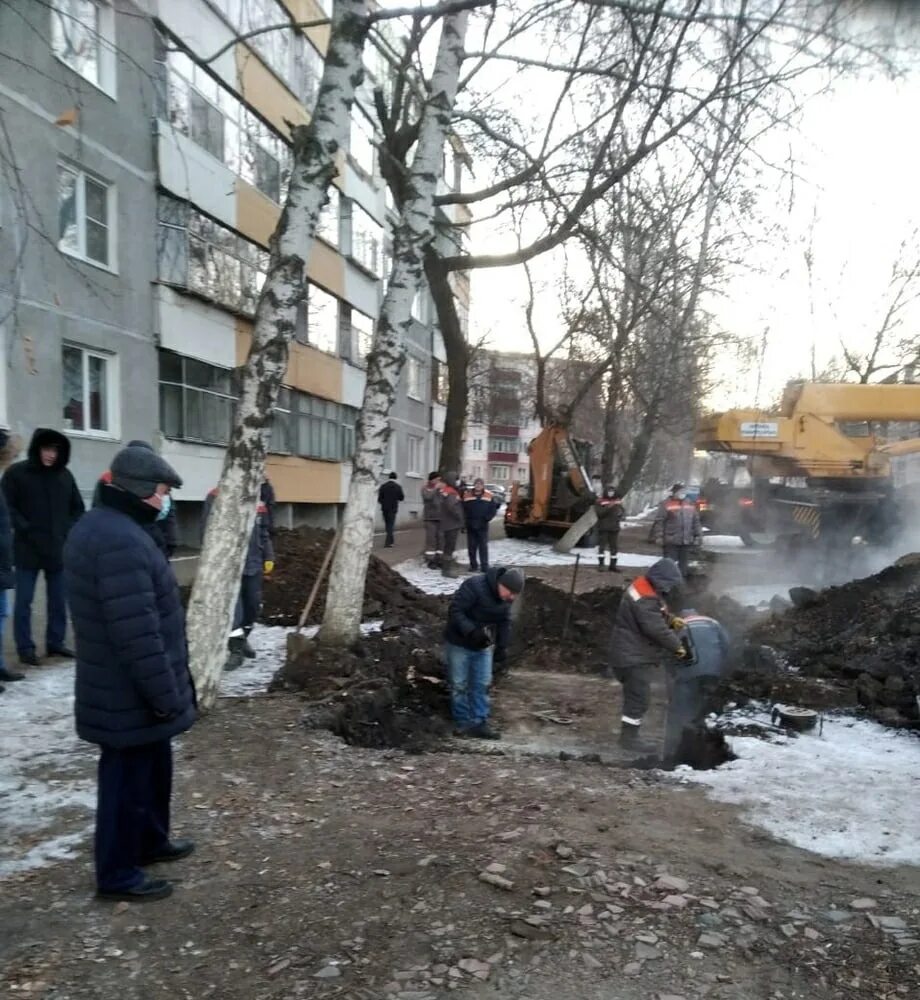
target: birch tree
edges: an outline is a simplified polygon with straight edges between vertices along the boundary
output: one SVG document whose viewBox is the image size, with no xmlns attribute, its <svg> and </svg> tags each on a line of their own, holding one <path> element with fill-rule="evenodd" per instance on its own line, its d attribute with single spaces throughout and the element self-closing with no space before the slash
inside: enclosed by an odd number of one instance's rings
<svg viewBox="0 0 920 1000">
<path fill-rule="evenodd" d="M 336 172 L 336 155 L 347 146 L 351 107 L 363 74 L 362 53 L 369 26 L 366 0 L 336 0 L 323 76 L 313 116 L 309 124 L 292 128 L 293 155 L 289 189 L 277 228 L 271 239 L 268 273 L 258 301 L 250 350 L 241 374 L 238 404 L 216 499 L 210 515 L 188 612 L 189 657 L 200 705 L 207 710 L 216 698 L 250 533 L 253 525 L 275 402 L 287 366 L 298 306 L 306 297 L 306 267 L 320 212 L 327 198 L 327 190 Z"/>
<path fill-rule="evenodd" d="M 418 137 L 402 189 L 403 197 L 393 239 L 393 267 L 368 361 L 363 405 L 356 426 L 356 444 L 349 490 L 330 578 L 323 622 L 318 639 L 327 644 L 348 644 L 359 636 L 366 574 L 372 547 L 377 484 L 383 471 L 390 431 L 388 418 L 406 356 L 406 338 L 412 322 L 411 305 L 423 282 L 425 251 L 435 237 L 434 200 L 441 169 L 442 152 L 449 133 L 464 54 L 464 43 L 470 14 L 462 10 L 443 19 L 435 64 L 418 125 Z"/>
</svg>

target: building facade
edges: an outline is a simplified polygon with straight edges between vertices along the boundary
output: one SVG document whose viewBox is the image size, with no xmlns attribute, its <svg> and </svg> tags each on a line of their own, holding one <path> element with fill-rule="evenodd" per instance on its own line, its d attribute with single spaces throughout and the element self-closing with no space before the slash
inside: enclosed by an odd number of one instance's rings
<svg viewBox="0 0 920 1000">
<path fill-rule="evenodd" d="M 186 481 L 178 505 L 185 541 L 196 542 L 199 504 L 219 478 L 234 411 L 236 374 L 249 349 L 255 307 L 267 267 L 269 239 L 278 219 L 290 172 L 290 126 L 308 122 L 322 73 L 328 27 L 298 30 L 297 21 L 321 20 L 332 9 L 329 0 L 138 0 L 139 6 L 102 0 L 23 0 L 23 14 L 0 6 L 0 50 L 23 53 L 23 62 L 35 67 L 35 81 L 0 67 L 2 111 L 15 125 L 11 149 L 23 157 L 20 192 L 0 196 L 0 264 L 0 314 L 5 338 L 7 422 L 22 434 L 38 424 L 59 427 L 74 435 L 74 471 L 87 494 L 119 443 L 135 437 L 153 440 Z M 307 269 L 308 299 L 299 315 L 288 368 L 274 417 L 268 471 L 279 499 L 278 523 L 334 525 L 347 493 L 357 413 L 363 397 L 366 362 L 389 268 L 389 210 L 368 117 L 374 85 L 386 86 L 387 63 L 370 49 L 360 99 Z M 444 353 L 427 293 L 417 297 L 402 384 L 392 415 L 390 467 L 400 475 L 407 497 L 402 514 L 408 520 L 420 513 L 419 485 L 437 457 L 445 413 L 437 396 Z M 23 240 L 15 223 L 19 200 L 47 215 L 47 237 L 24 247 L 22 276 L 8 287 Z M 442 187 L 458 184 L 463 158 L 448 148 Z M 290 27 L 238 40 L 256 28 L 288 22 Z"/>
</svg>

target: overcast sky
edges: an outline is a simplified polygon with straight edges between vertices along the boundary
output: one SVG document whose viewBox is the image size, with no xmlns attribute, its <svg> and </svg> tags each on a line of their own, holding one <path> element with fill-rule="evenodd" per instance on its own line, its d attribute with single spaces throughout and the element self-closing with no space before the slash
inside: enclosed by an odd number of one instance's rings
<svg viewBox="0 0 920 1000">
<path fill-rule="evenodd" d="M 754 234 L 762 243 L 746 262 L 751 270 L 733 276 L 722 288 L 720 298 L 707 304 L 726 330 L 766 342 L 762 365 L 754 372 L 739 374 L 736 359 L 725 359 L 725 376 L 710 403 L 715 406 L 768 404 L 788 378 L 809 374 L 813 346 L 819 368 L 840 352 L 841 335 L 852 348 L 867 340 L 883 315 L 891 268 L 903 241 L 910 240 L 920 221 L 916 125 L 920 85 L 916 76 L 896 83 L 882 78 L 839 81 L 832 94 L 814 99 L 806 108 L 797 131 L 766 140 L 762 153 L 773 162 L 791 158 L 798 168 L 791 201 L 786 184 L 763 190 L 760 202 L 765 226 Z M 490 346 L 510 350 L 530 350 L 523 312 L 527 285 L 521 268 L 474 272 L 471 337 L 489 336 Z M 558 254 L 534 266 L 541 285 L 538 317 L 545 342 L 558 335 L 558 287 L 563 265 Z M 486 225 L 476 235 L 473 250 L 508 246 Z M 804 252 L 810 241 L 813 247 L 814 281 L 810 290 Z"/>
</svg>

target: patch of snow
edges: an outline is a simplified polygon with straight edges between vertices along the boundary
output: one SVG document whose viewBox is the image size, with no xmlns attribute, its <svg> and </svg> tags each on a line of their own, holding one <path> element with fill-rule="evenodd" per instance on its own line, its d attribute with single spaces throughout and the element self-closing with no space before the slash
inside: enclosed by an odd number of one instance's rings
<svg viewBox="0 0 920 1000">
<path fill-rule="evenodd" d="M 0 878 L 74 856 L 92 833 L 96 793 L 95 768 L 97 748 L 78 739 L 74 726 L 74 663 L 70 662 L 29 671 L 25 680 L 8 684 L 0 697 L 0 810 L 4 835 L 0 840 Z M 249 638 L 258 655 L 251 665 L 222 676 L 221 697 L 250 696 L 265 691 L 269 681 L 284 661 L 288 628 L 257 626 Z M 361 625 L 364 634 L 380 630 L 380 620 Z M 316 635 L 318 627 L 303 630 L 306 635 Z M 53 832 L 66 824 L 67 833 Z"/>
<path fill-rule="evenodd" d="M 576 553 L 558 553 L 553 548 L 553 540 L 517 539 L 498 539 L 490 541 L 489 552 L 491 565 L 515 566 L 521 568 L 544 566 L 570 566 L 575 564 Z M 453 594 L 463 581 L 464 577 L 454 578 L 443 577 L 440 570 L 430 569 L 417 557 L 397 564 L 392 568 L 424 593 L 444 595 Z M 648 568 L 662 556 L 622 552 L 618 556 L 619 567 L 629 569 Z M 594 563 L 598 555 L 597 547 L 576 549 L 581 556 L 581 564 Z M 460 573 L 470 575 L 469 562 L 465 553 L 458 553 L 457 563 Z"/>
<path fill-rule="evenodd" d="M 775 595 L 788 599 L 789 584 L 757 584 L 755 585 L 731 585 L 721 588 L 717 586 L 712 589 L 726 596 L 746 607 L 765 608 Z"/>
<path fill-rule="evenodd" d="M 747 547 L 739 536 L 729 535 L 719 535 L 709 534 L 704 532 L 704 538 L 703 545 L 704 549 L 715 552 L 734 552 L 743 551 L 755 555 L 759 555 L 763 550 L 756 549 Z"/>
<path fill-rule="evenodd" d="M 920 740 L 912 734 L 890 730 L 877 724 L 847 716 L 825 717 L 823 730 L 769 742 L 749 737 L 729 737 L 729 742 L 739 759 L 710 771 L 678 770 L 683 780 L 705 786 L 714 799 L 740 805 L 747 822 L 792 845 L 825 857 L 852 860 L 873 865 L 920 864 Z M 755 714 L 754 721 L 769 723 L 768 713 Z M 738 721 L 752 721 L 749 715 L 737 714 Z"/>
</svg>

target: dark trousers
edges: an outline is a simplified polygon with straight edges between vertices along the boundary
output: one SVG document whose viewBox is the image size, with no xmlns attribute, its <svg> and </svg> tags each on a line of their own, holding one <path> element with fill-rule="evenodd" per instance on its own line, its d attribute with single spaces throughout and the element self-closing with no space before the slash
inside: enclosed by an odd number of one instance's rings
<svg viewBox="0 0 920 1000">
<path fill-rule="evenodd" d="M 654 665 L 638 665 L 632 667 L 618 669 L 615 673 L 623 688 L 623 699 L 622 714 L 623 720 L 633 725 L 639 725 L 648 710 L 650 703 L 651 681 Z"/>
<path fill-rule="evenodd" d="M 35 653 L 35 643 L 32 636 L 32 606 L 40 570 L 17 569 L 15 577 L 14 632 L 16 648 L 21 655 Z M 47 601 L 46 651 L 56 651 L 64 646 L 66 629 L 66 609 L 63 571 L 45 573 Z"/>
<path fill-rule="evenodd" d="M 468 552 L 470 567 L 474 570 L 478 569 L 486 573 L 489 568 L 489 554 L 488 547 L 489 535 L 488 525 L 467 525 Z"/>
<path fill-rule="evenodd" d="M 382 510 L 385 529 L 385 544 L 389 546 L 393 545 L 395 541 L 394 532 L 397 511 Z"/>
<path fill-rule="evenodd" d="M 460 528 L 456 528 L 442 531 L 442 547 L 443 559 L 445 563 L 449 563 L 453 558 L 457 540 Z"/>
<path fill-rule="evenodd" d="M 691 546 L 687 545 L 663 545 L 663 557 L 673 559 L 679 566 L 682 576 L 686 579 L 689 567 L 689 559 L 691 550 Z"/>
<path fill-rule="evenodd" d="M 102 746 L 98 769 L 98 784 L 95 838 L 95 861 L 97 888 L 101 891 L 122 891 L 139 885 L 146 878 L 140 866 L 169 843 L 170 809 L 173 764 L 170 740 L 164 740 L 142 746 L 118 749 Z"/>
<path fill-rule="evenodd" d="M 424 520 L 425 536 L 425 555 L 431 556 L 441 552 L 442 542 L 440 528 L 440 522 L 437 520 Z"/>
<path fill-rule="evenodd" d="M 235 611 L 233 625 L 234 630 L 242 628 L 248 631 L 252 629 L 257 620 L 261 608 L 263 581 L 262 573 L 242 575 L 240 589 Z"/>
<path fill-rule="evenodd" d="M 609 551 L 612 557 L 616 558 L 618 551 L 618 539 L 619 531 L 597 531 L 598 543 L 598 555 L 602 557 L 605 551 Z"/>
</svg>

